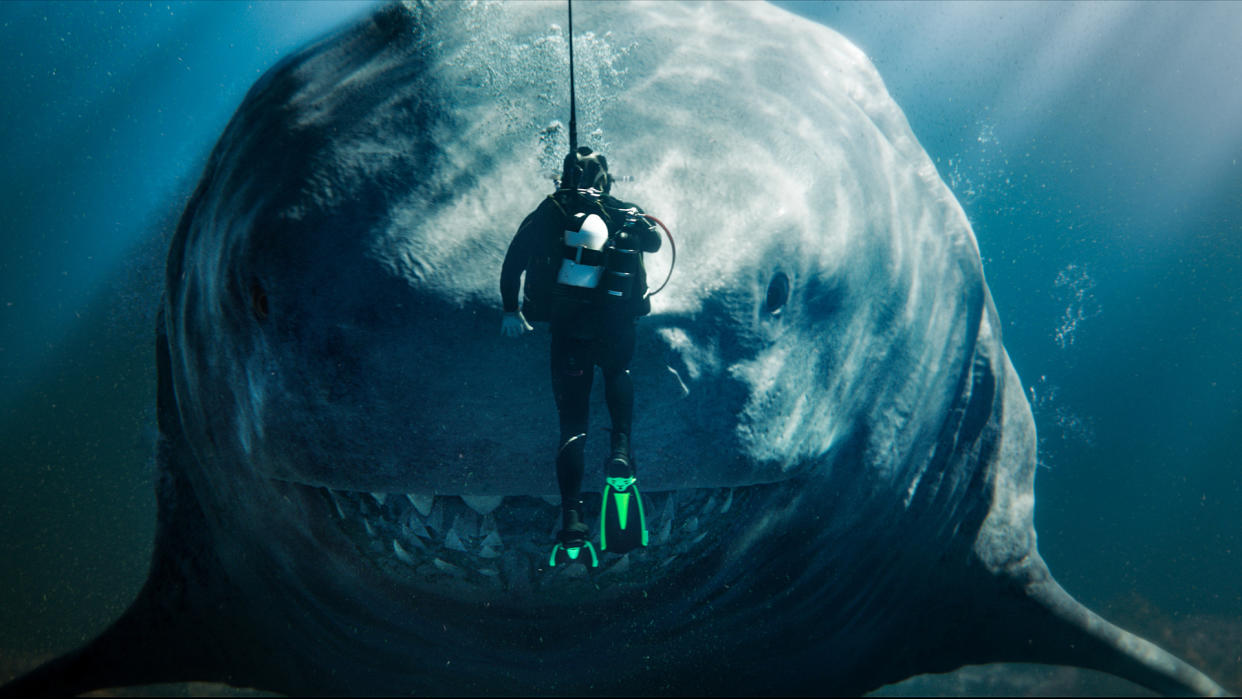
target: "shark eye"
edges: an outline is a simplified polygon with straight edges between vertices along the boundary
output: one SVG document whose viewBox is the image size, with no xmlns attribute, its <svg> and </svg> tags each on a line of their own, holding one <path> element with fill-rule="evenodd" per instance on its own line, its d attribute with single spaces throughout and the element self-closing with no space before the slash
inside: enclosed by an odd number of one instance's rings
<svg viewBox="0 0 1242 699">
<path fill-rule="evenodd" d="M 765 308 L 768 313 L 772 315 L 777 315 L 788 300 L 790 289 L 789 281 L 787 275 L 782 272 L 776 272 L 770 281 L 767 292 Z"/>
</svg>

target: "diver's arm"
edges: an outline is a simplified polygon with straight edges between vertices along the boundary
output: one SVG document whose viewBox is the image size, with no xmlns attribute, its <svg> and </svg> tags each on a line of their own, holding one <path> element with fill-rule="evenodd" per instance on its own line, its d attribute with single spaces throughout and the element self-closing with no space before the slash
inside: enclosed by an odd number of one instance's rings
<svg viewBox="0 0 1242 699">
<path fill-rule="evenodd" d="M 532 228 L 531 223 L 535 216 L 534 212 L 525 219 L 512 240 L 509 246 L 502 265 L 500 281 L 500 288 L 504 313 L 519 312 L 519 301 L 518 296 L 521 276 L 525 270 L 532 252 Z"/>
<path fill-rule="evenodd" d="M 501 333 L 508 337 L 518 337 L 525 333 L 533 330 L 532 326 L 527 322 L 519 309 L 519 301 L 518 296 L 521 276 L 526 269 L 538 241 L 539 219 L 544 208 L 542 204 L 524 220 L 511 242 L 502 265 L 500 285 L 504 315 L 502 319 Z"/>
</svg>

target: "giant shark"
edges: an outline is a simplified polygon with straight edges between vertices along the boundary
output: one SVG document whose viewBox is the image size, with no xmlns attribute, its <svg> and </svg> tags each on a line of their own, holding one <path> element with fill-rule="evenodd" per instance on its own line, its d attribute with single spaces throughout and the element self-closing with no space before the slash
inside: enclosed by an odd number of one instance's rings
<svg viewBox="0 0 1242 699">
<path fill-rule="evenodd" d="M 1032 522 L 1036 435 L 1030 407 L 1001 341 L 1001 328 L 967 219 L 864 54 L 835 32 L 765 4 L 590 4 L 580 9 L 576 51 L 585 142 L 603 149 L 621 175 L 615 189 L 671 225 L 681 254 L 671 281 L 638 327 L 635 453 L 650 512 L 651 546 L 621 557 L 604 554 L 599 568 L 546 566 L 559 516 L 553 463 L 557 437 L 544 331 L 514 341 L 500 337 L 499 267 L 515 226 L 552 188 L 548 176 L 564 151 L 567 50 L 562 4 L 432 2 L 390 6 L 282 61 L 255 83 L 221 137 L 174 233 L 158 327 L 158 532 L 149 579 L 131 608 L 96 640 L 8 685 L 7 692 L 78 692 L 100 687 L 203 679 L 296 694 L 859 693 L 918 674 L 998 661 L 1068 664 L 1110 672 L 1163 693 L 1221 694 L 1223 689 L 1189 665 L 1085 609 L 1056 583 L 1038 552 Z M 594 426 L 587 478 L 602 481 L 603 440 Z M 647 261 L 656 281 L 670 261 L 660 252 Z"/>
</svg>

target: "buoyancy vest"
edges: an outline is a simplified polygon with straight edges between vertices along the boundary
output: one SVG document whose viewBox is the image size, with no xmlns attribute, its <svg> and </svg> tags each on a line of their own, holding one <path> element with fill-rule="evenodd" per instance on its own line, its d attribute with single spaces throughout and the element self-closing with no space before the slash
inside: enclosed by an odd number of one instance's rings
<svg viewBox="0 0 1242 699">
<path fill-rule="evenodd" d="M 560 212 L 563 223 L 555 241 L 549 241 L 548 255 L 536 256 L 527 272 L 524 313 L 529 320 L 546 320 L 556 302 L 594 303 L 627 307 L 632 315 L 644 315 L 650 312 L 650 303 L 645 297 L 647 286 L 640 245 L 641 237 L 632 226 L 649 226 L 638 209 L 618 207 L 619 201 L 593 190 L 561 190 L 548 197 Z"/>
</svg>

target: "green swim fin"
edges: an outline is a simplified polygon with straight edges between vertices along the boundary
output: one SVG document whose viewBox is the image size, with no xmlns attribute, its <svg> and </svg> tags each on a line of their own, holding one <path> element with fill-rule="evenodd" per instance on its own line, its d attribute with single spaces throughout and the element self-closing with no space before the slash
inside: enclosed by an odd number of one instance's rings
<svg viewBox="0 0 1242 699">
<path fill-rule="evenodd" d="M 598 556 L 592 543 L 587 539 L 588 529 L 585 525 L 577 521 L 577 512 L 571 512 L 570 525 L 558 534 L 558 539 L 549 558 L 549 567 L 563 566 L 576 562 L 581 562 L 592 568 L 599 567 Z M 583 555 L 584 548 L 589 557 Z"/>
<path fill-rule="evenodd" d="M 590 541 L 585 541 L 581 547 L 569 545 L 558 541 L 555 545 L 549 560 L 549 567 L 563 566 L 579 561 L 591 568 L 598 567 L 599 563 L 598 556 L 593 545 Z M 583 555 L 583 548 L 588 553 L 589 557 Z"/>
<path fill-rule="evenodd" d="M 634 549 L 647 546 L 649 536 L 645 520 L 645 514 L 641 495 L 636 485 L 636 477 L 612 477 L 606 479 L 601 514 L 601 551 L 623 554 Z"/>
</svg>

